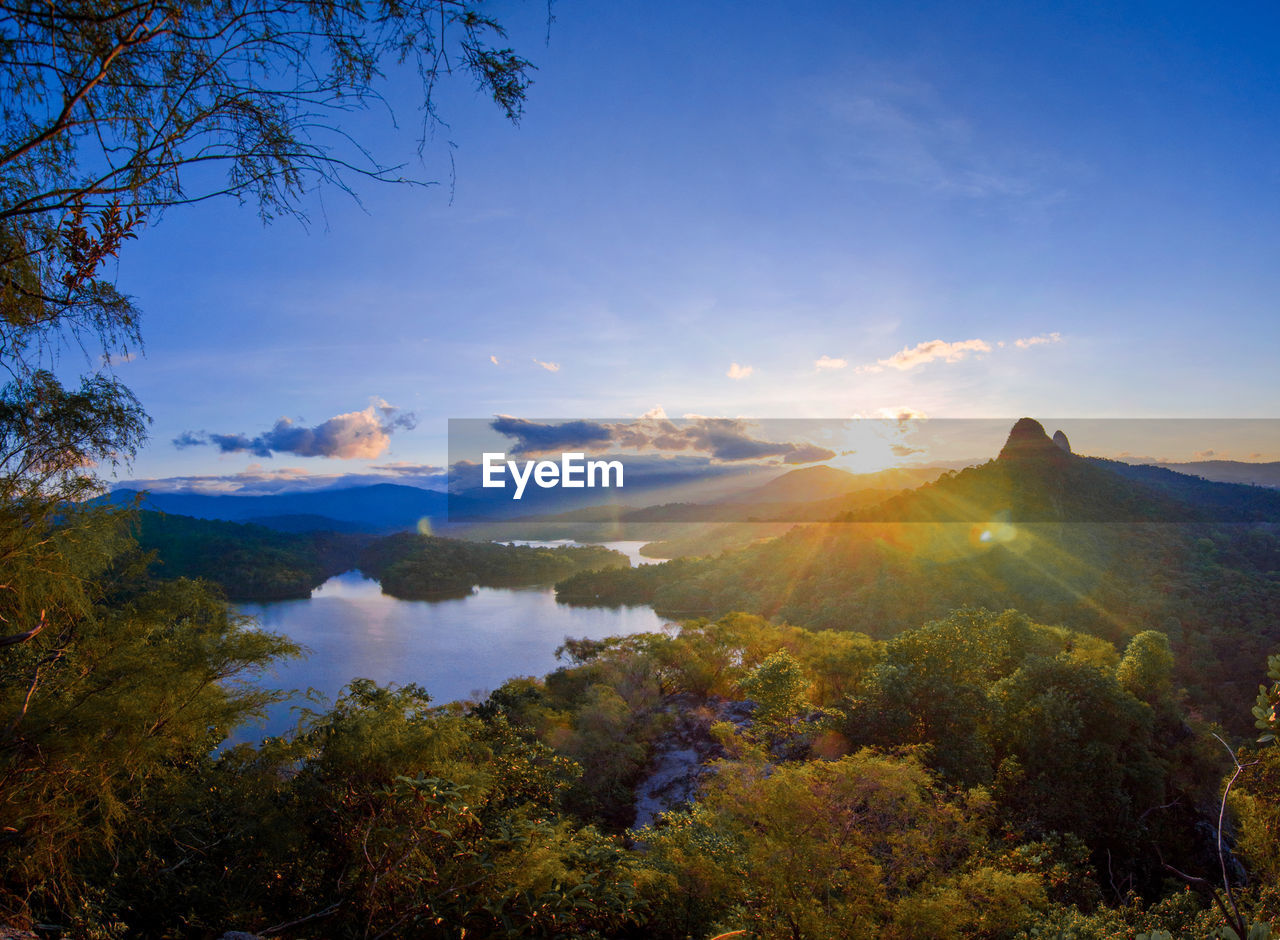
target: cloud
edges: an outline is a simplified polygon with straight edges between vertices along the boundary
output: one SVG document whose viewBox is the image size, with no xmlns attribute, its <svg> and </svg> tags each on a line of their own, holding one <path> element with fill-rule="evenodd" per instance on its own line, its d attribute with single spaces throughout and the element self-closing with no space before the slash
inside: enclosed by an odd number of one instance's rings
<svg viewBox="0 0 1280 940">
<path fill-rule="evenodd" d="M 748 378 L 754 371 L 753 366 L 743 366 L 736 362 L 733 362 L 726 374 L 730 378 L 736 380 L 740 380 Z"/>
<path fill-rule="evenodd" d="M 448 481 L 445 468 L 421 464 L 394 464 L 374 469 L 380 472 L 352 474 L 318 474 L 299 467 L 268 469 L 254 463 L 240 473 L 223 475 L 197 475 L 133 480 L 114 485 L 113 489 L 145 490 L 157 493 L 197 493 L 211 495 L 265 495 L 283 492 L 297 492 L 339 489 L 390 482 L 443 492 Z"/>
<path fill-rule="evenodd" d="M 1016 339 L 1013 344 L 1018 348 L 1025 349 L 1037 345 L 1058 343 L 1062 341 L 1061 335 L 1058 331 L 1031 337 Z"/>
<path fill-rule="evenodd" d="M 778 475 L 782 470 L 778 463 L 716 462 L 709 457 L 700 455 L 628 454 L 625 459 L 626 491 L 632 500 L 640 499 L 657 504 L 671 502 L 701 502 L 723 498 L 729 494 L 745 493 Z M 456 494 L 474 495 L 482 499 L 489 498 L 492 491 L 482 489 L 482 465 L 468 460 L 457 460 L 449 466 L 449 490 Z"/>
<path fill-rule="evenodd" d="M 496 366 L 500 365 L 499 358 L 495 355 L 490 355 L 489 360 Z"/>
<path fill-rule="evenodd" d="M 904 371 L 941 359 L 946 362 L 956 362 L 965 358 L 971 353 L 985 353 L 991 350 L 990 344 L 980 339 L 971 339 L 966 341 L 950 342 L 935 340 L 920 343 L 913 347 L 905 347 L 900 351 L 886 359 L 877 360 L 877 365 L 863 367 L 862 371 L 877 372 L 885 368 L 891 368 Z"/>
<path fill-rule="evenodd" d="M 605 425 L 590 421 L 573 421 L 557 424 L 540 423 L 505 415 L 500 415 L 490 423 L 490 427 L 499 433 L 517 439 L 517 444 L 512 450 L 513 454 L 553 452 L 568 448 L 585 447 L 610 441 L 612 431 Z"/>
<path fill-rule="evenodd" d="M 251 437 L 243 433 L 227 434 L 185 431 L 172 441 L 178 449 L 196 446 L 215 445 L 221 453 L 248 452 L 267 459 L 277 453 L 288 453 L 296 456 L 350 459 L 378 457 L 389 448 L 391 434 L 398 430 L 415 428 L 416 420 L 414 413 L 402 412 L 382 399 L 376 397 L 366 409 L 335 416 L 314 427 L 304 426 L 287 417 L 280 418 L 271 429 Z"/>
<path fill-rule="evenodd" d="M 554 373 L 559 372 L 562 366 L 558 363 L 538 360 L 536 357 L 531 360 L 547 371 Z"/>
<path fill-rule="evenodd" d="M 570 448 L 599 452 L 618 448 L 672 452 L 697 452 L 719 461 L 778 460 L 784 463 L 807 463 L 835 457 L 835 451 L 806 442 L 769 441 L 753 436 L 746 420 L 690 416 L 681 423 L 651 413 L 633 421 L 612 423 L 582 421 L 548 424 L 501 415 L 489 424 L 492 429 L 517 441 L 512 454 L 558 453 Z"/>
<path fill-rule="evenodd" d="M 848 360 L 841 358 L 834 358 L 824 355 L 817 359 L 814 363 L 815 368 L 820 371 L 839 370 L 846 368 L 848 364 Z"/>
</svg>

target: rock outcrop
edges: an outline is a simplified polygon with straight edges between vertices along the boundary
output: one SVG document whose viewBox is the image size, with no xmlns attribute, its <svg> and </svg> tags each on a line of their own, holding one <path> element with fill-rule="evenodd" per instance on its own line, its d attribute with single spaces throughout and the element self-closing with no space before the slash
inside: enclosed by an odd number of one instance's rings
<svg viewBox="0 0 1280 940">
<path fill-rule="evenodd" d="M 1060 429 L 1055 431 L 1052 440 L 1055 445 L 1068 454 L 1072 453 L 1070 443 L 1066 435 Z"/>
<path fill-rule="evenodd" d="M 635 787 L 635 829 L 651 824 L 659 814 L 690 802 L 696 794 L 701 781 L 709 771 L 707 763 L 725 756 L 724 750 L 711 734 L 712 724 L 729 721 L 741 729 L 749 726 L 755 705 L 752 701 L 732 701 L 713 697 L 704 703 L 689 694 L 670 697 L 664 707 L 675 716 L 675 722 L 656 750 L 648 773 Z"/>
</svg>

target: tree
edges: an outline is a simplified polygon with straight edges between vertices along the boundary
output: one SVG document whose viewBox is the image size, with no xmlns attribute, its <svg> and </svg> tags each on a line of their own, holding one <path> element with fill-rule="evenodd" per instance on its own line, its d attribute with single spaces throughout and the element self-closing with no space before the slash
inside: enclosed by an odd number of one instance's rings
<svg viewBox="0 0 1280 940">
<path fill-rule="evenodd" d="M 348 190 L 353 179 L 411 182 L 399 166 L 387 166 L 340 127 L 341 114 L 380 101 L 377 82 L 385 65 L 411 67 L 422 84 L 423 136 L 440 121 L 433 94 L 438 78 L 455 73 L 468 74 L 512 122 L 520 118 L 532 64 L 503 44 L 505 29 L 473 0 L 79 0 L 59 4 L 6 0 L 0 4 L 0 364 L 10 377 L 0 397 L 0 476 L 46 484 L 87 463 L 130 456 L 142 438 L 142 410 L 124 386 L 107 373 L 88 376 L 78 392 L 65 389 L 49 369 L 62 350 L 79 347 L 96 374 L 96 360 L 127 353 L 141 343 L 136 306 L 102 276 L 102 265 L 164 209 L 227 194 L 256 204 L 263 219 L 300 212 L 300 199 L 310 187 L 324 182 Z M 52 466 L 40 446 L 48 440 L 60 444 Z"/>
<path fill-rule="evenodd" d="M 1117 681 L 1126 691 L 1153 706 L 1167 699 L 1171 691 L 1174 659 L 1167 636 L 1159 631 L 1146 630 L 1136 635 L 1130 642 L 1116 672 Z"/>
<path fill-rule="evenodd" d="M 655 937 L 709 936 L 717 931 L 743 930 L 759 938 L 882 936 L 921 939 L 1009 936 L 1045 900 L 1037 875 L 1004 871 L 988 853 L 990 802 L 980 789 L 947 799 L 918 760 L 863 751 L 835 760 L 773 764 L 722 761 L 697 803 L 687 810 L 664 814 L 659 825 L 639 831 L 652 865 L 660 874 L 657 911 L 646 926 Z"/>
<path fill-rule="evenodd" d="M 800 663 L 788 651 L 780 650 L 769 656 L 749 675 L 740 684 L 744 693 L 757 702 L 755 720 L 768 728 L 779 727 L 801 712 L 808 703 L 805 696 L 809 682 Z"/>
<path fill-rule="evenodd" d="M 140 345 L 139 310 L 103 273 L 104 265 L 164 210 L 224 194 L 254 203 L 263 219 L 301 212 L 301 199 L 311 187 L 327 183 L 348 191 L 353 180 L 415 181 L 371 153 L 340 127 L 341 114 L 376 103 L 383 67 L 406 66 L 422 81 L 423 138 L 440 121 L 431 92 L 443 75 L 468 74 L 510 120 L 519 120 L 532 65 L 503 44 L 504 28 L 471 0 L 159 0 L 0 0 L 0 722 L 0 800 L 6 823 L 0 838 L 0 919 L 27 921 L 36 908 L 70 918 L 115 868 L 122 834 L 155 820 L 133 812 L 165 783 L 202 766 L 224 734 L 272 697 L 235 680 L 294 648 L 280 637 L 245 630 L 220 597 L 198 584 L 150 587 L 120 514 L 85 503 L 97 486 L 90 469 L 104 461 L 128 461 L 144 439 L 147 419 L 141 404 L 110 371 L 111 359 Z"/>
<path fill-rule="evenodd" d="M 431 94 L 440 76 L 469 73 L 510 120 L 519 120 L 532 65 L 501 43 L 505 30 L 473 0 L 383 0 L 376 4 L 298 0 L 75 0 L 58 4 L 0 1 L 0 366 L 7 374 L 0 400 L 0 648 L 54 635 L 64 648 L 94 593 L 83 572 L 102 561 L 70 558 L 67 552 L 109 540 L 118 524 L 101 514 L 66 509 L 96 490 L 90 468 L 104 461 L 128 461 L 145 438 L 147 414 L 128 388 L 110 373 L 110 359 L 140 345 L 139 311 L 102 273 L 103 264 L 164 209 L 225 194 L 255 202 L 263 218 L 300 211 L 300 199 L 311 185 L 330 183 L 346 189 L 351 178 L 409 181 L 397 168 L 383 165 L 337 125 L 340 114 L 378 101 L 377 82 L 384 64 L 408 65 L 422 81 L 424 132 L 440 120 Z M 64 350 L 80 349 L 87 365 L 77 382 L 67 383 Z"/>
</svg>

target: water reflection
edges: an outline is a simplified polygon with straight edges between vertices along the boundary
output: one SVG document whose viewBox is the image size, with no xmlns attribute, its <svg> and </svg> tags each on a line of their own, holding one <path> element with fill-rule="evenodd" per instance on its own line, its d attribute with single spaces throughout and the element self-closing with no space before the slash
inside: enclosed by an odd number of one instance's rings
<svg viewBox="0 0 1280 940">
<path fill-rule="evenodd" d="M 468 596 L 428 601 L 405 601 L 383 595 L 377 583 L 352 570 L 329 580 L 314 591 L 310 599 L 238 605 L 241 612 L 255 617 L 263 629 L 287 635 L 310 650 L 308 657 L 282 664 L 262 679 L 263 685 L 304 690 L 312 687 L 331 700 L 352 678 L 363 677 L 384 683 L 424 685 L 436 702 L 482 697 L 512 676 L 543 675 L 558 667 L 553 652 L 566 636 L 595 638 L 660 630 L 664 622 L 649 607 L 585 608 L 556 604 L 553 588 L 479 588 Z M 253 740 L 265 734 L 279 734 L 295 725 L 287 704 L 274 708 L 264 727 L 237 734 L 237 740 Z"/>
<path fill-rule="evenodd" d="M 502 543 L 504 544 L 545 548 L 554 548 L 570 546 L 596 546 L 617 551 L 627 556 L 633 566 L 656 564 L 662 563 L 662 559 L 649 558 L 640 554 L 641 547 L 648 543 L 643 540 L 629 540 L 592 543 L 579 542 L 572 539 L 557 539 L 555 540 L 513 540 Z"/>
</svg>

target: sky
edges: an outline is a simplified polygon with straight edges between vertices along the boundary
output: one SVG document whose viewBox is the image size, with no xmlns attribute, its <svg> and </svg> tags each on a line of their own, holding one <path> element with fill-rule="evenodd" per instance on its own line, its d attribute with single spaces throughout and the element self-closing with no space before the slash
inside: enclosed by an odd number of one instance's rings
<svg viewBox="0 0 1280 940">
<path fill-rule="evenodd" d="M 493 3 L 515 47 L 537 65 L 523 120 L 514 127 L 464 79 L 440 88 L 439 107 L 448 124 L 431 136 L 414 171 L 439 185 L 413 188 L 359 182 L 359 202 L 331 188 L 304 201 L 309 220 L 261 224 L 253 208 L 228 199 L 174 209 L 123 250 L 116 281 L 143 309 L 144 354 L 113 365 L 153 416 L 150 443 L 118 478 L 222 489 L 378 478 L 425 482 L 447 459 L 448 418 L 625 419 L 646 415 L 830 419 L 907 414 L 937 418 L 1280 418 L 1280 258 L 1280 11 L 1267 3 L 790 3 L 555 0 L 551 25 L 540 3 Z M 399 128 L 380 110 L 350 115 L 345 126 L 387 162 L 418 161 L 413 83 L 391 72 L 386 92 Z M 1164 440 L 1157 456 L 1280 459 L 1277 446 Z"/>
</svg>

